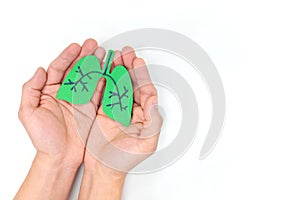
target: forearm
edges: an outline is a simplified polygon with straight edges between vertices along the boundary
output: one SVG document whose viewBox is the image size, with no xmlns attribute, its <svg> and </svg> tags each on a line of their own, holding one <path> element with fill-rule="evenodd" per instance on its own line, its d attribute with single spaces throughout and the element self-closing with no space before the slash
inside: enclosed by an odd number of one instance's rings
<svg viewBox="0 0 300 200">
<path fill-rule="evenodd" d="M 122 192 L 124 183 L 125 181 L 125 174 L 120 175 L 119 173 L 117 174 L 109 172 L 107 171 L 112 169 L 109 169 L 104 166 L 101 166 L 99 163 L 99 166 L 91 168 L 85 165 L 84 173 L 81 185 L 80 191 L 79 200 L 120 200 L 122 196 Z"/>
<path fill-rule="evenodd" d="M 70 189 L 75 175 L 77 170 L 76 166 L 70 166 L 66 165 L 63 161 L 53 159 L 38 153 L 35 158 L 33 162 L 30 170 L 26 178 L 14 199 L 17 200 L 24 200 L 31 199 L 40 200 L 38 199 L 44 200 L 53 199 L 58 200 L 63 199 L 67 199 L 68 195 Z"/>
</svg>

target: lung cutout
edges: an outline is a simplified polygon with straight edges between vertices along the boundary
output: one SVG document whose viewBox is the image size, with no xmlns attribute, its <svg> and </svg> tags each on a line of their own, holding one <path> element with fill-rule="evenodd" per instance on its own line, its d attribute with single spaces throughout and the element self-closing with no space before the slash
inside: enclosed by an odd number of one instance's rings
<svg viewBox="0 0 300 200">
<path fill-rule="evenodd" d="M 89 102 L 93 96 L 97 86 L 98 80 L 103 76 L 106 80 L 106 86 L 102 103 L 102 107 L 105 114 L 112 119 L 121 123 L 125 126 L 129 126 L 131 118 L 133 99 L 133 92 L 131 80 L 127 69 L 123 66 L 117 66 L 110 74 L 110 70 L 114 56 L 114 51 L 109 50 L 106 58 L 104 70 L 101 70 L 99 62 L 97 57 L 91 55 L 81 58 L 74 66 L 63 82 L 56 96 L 57 99 L 64 100 L 73 104 L 85 104 Z"/>
</svg>

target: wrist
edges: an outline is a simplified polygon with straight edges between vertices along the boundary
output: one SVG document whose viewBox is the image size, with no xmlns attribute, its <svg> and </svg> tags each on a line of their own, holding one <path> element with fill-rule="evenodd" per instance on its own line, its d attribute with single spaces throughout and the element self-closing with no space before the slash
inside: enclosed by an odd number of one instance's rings
<svg viewBox="0 0 300 200">
<path fill-rule="evenodd" d="M 59 177 L 68 176 L 73 177 L 76 173 L 78 169 L 77 165 L 71 165 L 63 159 L 58 159 L 58 158 L 42 154 L 43 153 L 37 153 L 33 161 L 32 168 L 33 166 L 36 170 L 37 169 L 45 175 L 45 177 L 49 176 L 59 178 Z M 55 180 L 54 178 L 53 181 Z"/>
<path fill-rule="evenodd" d="M 123 187 L 125 182 L 126 174 L 108 168 L 98 163 L 98 165 L 92 165 L 85 163 L 84 173 L 80 191 L 79 200 L 88 200 L 99 199 L 100 196 L 104 200 L 120 200 L 122 196 Z"/>
<path fill-rule="evenodd" d="M 65 164 L 61 159 L 41 153 L 37 153 L 33 161 L 32 165 L 28 174 L 26 178 L 16 196 L 15 199 L 66 199 L 67 197 L 77 170 L 78 169 Z"/>
<path fill-rule="evenodd" d="M 84 162 L 84 170 L 85 172 L 95 174 L 96 176 L 100 176 L 104 178 L 107 178 L 111 180 L 125 180 L 127 173 L 113 168 L 106 165 L 102 163 L 94 158 L 87 152 L 85 155 Z"/>
<path fill-rule="evenodd" d="M 82 158 L 81 160 L 73 158 L 69 156 L 63 155 L 51 155 L 41 152 L 38 151 L 35 157 L 34 162 L 36 162 L 42 166 L 46 167 L 44 168 L 58 169 L 73 170 L 77 170 L 82 162 Z"/>
</svg>

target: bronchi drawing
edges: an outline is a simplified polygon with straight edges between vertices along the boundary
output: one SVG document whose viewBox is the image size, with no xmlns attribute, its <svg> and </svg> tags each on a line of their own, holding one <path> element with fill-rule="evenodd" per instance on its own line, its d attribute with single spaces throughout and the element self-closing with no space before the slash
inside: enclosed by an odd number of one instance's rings
<svg viewBox="0 0 300 200">
<path fill-rule="evenodd" d="M 63 82 L 57 94 L 56 98 L 62 100 L 75 104 L 85 104 L 90 101 L 94 93 L 98 83 L 98 80 L 103 76 L 106 80 L 106 85 L 102 102 L 102 108 L 105 114 L 110 117 L 110 118 L 119 122 L 126 126 L 129 126 L 131 118 L 133 99 L 133 92 L 131 80 L 127 69 L 123 66 L 116 66 L 110 73 L 115 51 L 109 50 L 107 54 L 103 70 L 102 71 L 97 57 L 92 55 L 86 56 L 80 59 L 74 66 Z"/>
</svg>

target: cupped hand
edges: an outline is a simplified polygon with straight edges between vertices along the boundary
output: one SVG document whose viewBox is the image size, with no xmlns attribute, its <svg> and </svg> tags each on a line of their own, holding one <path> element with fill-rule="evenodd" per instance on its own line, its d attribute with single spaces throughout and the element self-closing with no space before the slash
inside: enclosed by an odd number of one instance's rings
<svg viewBox="0 0 300 200">
<path fill-rule="evenodd" d="M 133 49 L 129 47 L 124 47 L 122 52 L 116 51 L 112 69 L 116 66 L 121 65 L 125 66 L 129 72 L 132 81 L 134 92 L 134 101 L 132 113 L 132 118 L 129 127 L 125 127 L 108 117 L 106 115 L 103 111 L 102 106 L 98 109 L 96 118 L 92 126 L 87 145 L 87 152 L 85 155 L 84 161 L 86 170 L 93 170 L 97 168 L 103 173 L 123 176 L 134 167 L 155 152 L 157 146 L 162 120 L 157 108 L 157 92 L 152 82 L 151 81 L 149 73 L 143 59 L 137 57 Z M 105 83 L 103 79 L 99 84 L 101 92 L 103 93 Z M 104 55 L 96 55 L 103 59 Z M 100 103 L 99 96 L 96 102 Z M 103 53 L 105 55 L 105 51 L 98 51 Z"/>
<path fill-rule="evenodd" d="M 50 65 L 47 72 L 42 68 L 38 69 L 33 77 L 29 81 L 24 84 L 22 92 L 22 99 L 19 111 L 19 117 L 30 137 L 33 144 L 37 151 L 37 153 L 58 161 L 62 161 L 71 166 L 77 166 L 82 162 L 84 155 L 85 140 L 89 132 L 97 107 L 92 102 L 83 106 L 74 106 L 64 101 L 56 100 L 56 94 L 65 76 L 77 60 L 84 56 L 93 54 L 97 47 L 97 42 L 91 39 L 87 39 L 81 48 L 78 44 L 72 44 L 67 47 Z M 78 113 L 75 120 L 74 115 L 74 110 Z"/>
</svg>

